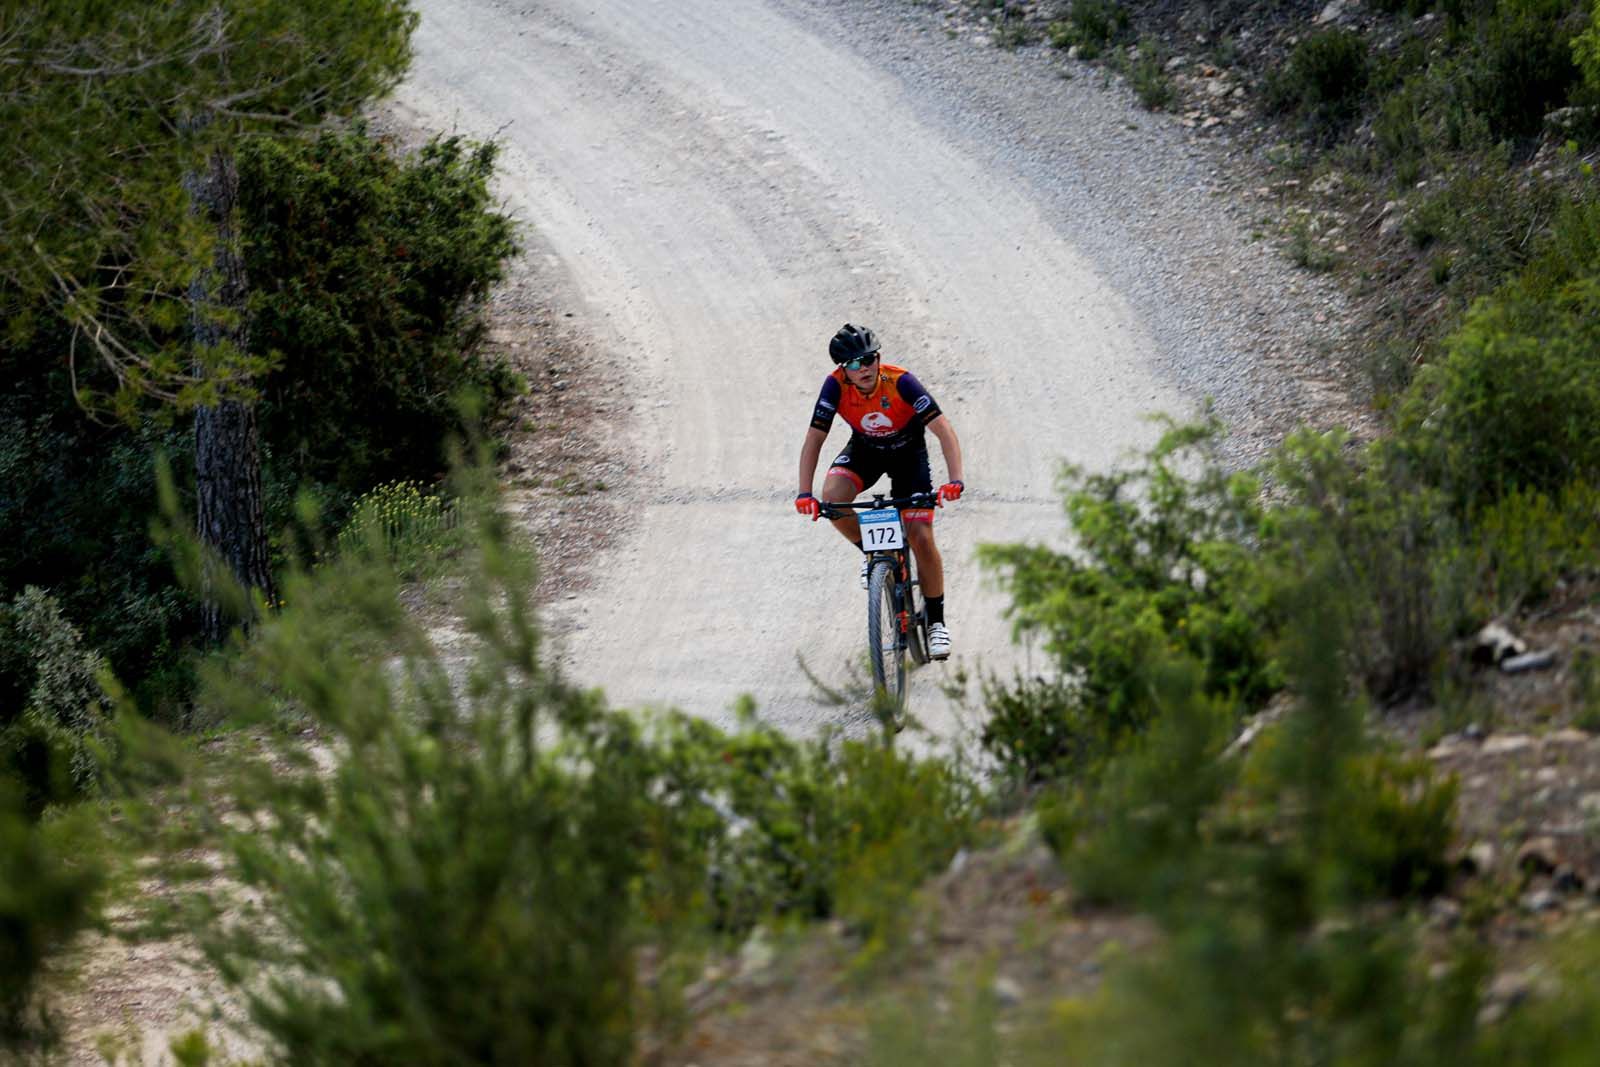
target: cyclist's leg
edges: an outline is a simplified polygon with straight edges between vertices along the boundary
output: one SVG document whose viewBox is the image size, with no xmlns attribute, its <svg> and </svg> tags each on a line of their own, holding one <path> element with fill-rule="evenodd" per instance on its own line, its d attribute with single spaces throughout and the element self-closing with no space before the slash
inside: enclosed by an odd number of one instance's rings
<svg viewBox="0 0 1600 1067">
<path fill-rule="evenodd" d="M 944 576 L 941 556 L 935 541 L 933 529 L 933 508 L 923 509 L 902 509 L 902 518 L 907 539 L 915 559 L 923 598 L 944 596 Z M 931 475 L 928 453 L 925 447 L 920 449 L 909 449 L 891 465 L 892 494 L 897 497 L 932 492 Z"/>
<path fill-rule="evenodd" d="M 848 503 L 881 477 L 881 466 L 871 453 L 848 447 L 835 458 L 826 475 L 822 491 L 822 501 L 830 503 Z M 852 512 L 841 518 L 832 520 L 834 526 L 851 544 L 860 545 L 861 537 L 859 522 Z"/>
</svg>

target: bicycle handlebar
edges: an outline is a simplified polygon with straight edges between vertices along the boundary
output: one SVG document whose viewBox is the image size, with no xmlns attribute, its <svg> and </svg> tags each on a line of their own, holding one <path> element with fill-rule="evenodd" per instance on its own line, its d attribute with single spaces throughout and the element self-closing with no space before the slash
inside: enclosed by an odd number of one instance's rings
<svg viewBox="0 0 1600 1067">
<path fill-rule="evenodd" d="M 868 501 L 843 502 L 835 503 L 819 502 L 818 516 L 831 519 L 843 517 L 850 510 L 871 510 L 885 508 L 922 508 L 943 507 L 937 493 L 929 492 L 896 498 L 886 498 L 878 494 Z"/>
</svg>

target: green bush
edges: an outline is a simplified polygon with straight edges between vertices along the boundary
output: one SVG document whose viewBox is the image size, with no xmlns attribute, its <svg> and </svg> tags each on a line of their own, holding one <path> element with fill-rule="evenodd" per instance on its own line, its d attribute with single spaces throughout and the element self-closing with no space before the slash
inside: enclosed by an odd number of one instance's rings
<svg viewBox="0 0 1600 1067">
<path fill-rule="evenodd" d="M 98 679 L 106 667 L 103 657 L 84 646 L 80 633 L 63 617 L 59 604 L 41 590 L 30 586 L 9 605 L 0 605 L 0 658 L 6 662 L 0 676 L 22 691 L 18 703 L 0 703 L 0 773 L 10 776 L 25 787 L 24 798 L 37 810 L 52 801 L 90 790 L 98 780 L 100 759 L 95 749 L 106 742 L 107 701 Z"/>
<path fill-rule="evenodd" d="M 1165 71 L 1165 64 L 1169 55 L 1154 38 L 1141 39 L 1138 58 L 1129 63 L 1127 71 L 1129 82 L 1142 105 L 1148 110 L 1157 111 L 1169 108 L 1176 98 L 1176 91 L 1172 81 Z"/>
<path fill-rule="evenodd" d="M 1460 329 L 1447 339 L 1445 358 L 1423 369 L 1402 406 L 1402 430 L 1424 444 L 1451 496 L 1470 509 L 1519 488 L 1555 493 L 1572 481 L 1600 479 L 1600 437 L 1594 433 L 1600 411 L 1600 275 L 1569 282 L 1544 300 L 1513 286 L 1474 305 Z"/>
<path fill-rule="evenodd" d="M 1574 35 L 1578 27 L 1578 9 L 1570 0 L 1500 0 L 1478 29 L 1471 63 L 1464 71 L 1473 108 L 1485 117 L 1495 139 L 1529 139 L 1542 132 L 1545 114 L 1566 103 L 1571 91 L 1582 78 L 1575 59 Z"/>
<path fill-rule="evenodd" d="M 1355 118 L 1365 97 L 1371 71 L 1371 63 L 1365 38 L 1352 31 L 1336 28 L 1317 32 L 1301 41 L 1283 66 L 1269 73 L 1266 83 L 1266 101 L 1274 110 L 1296 116 L 1318 137 L 1328 139 L 1338 134 Z"/>
<path fill-rule="evenodd" d="M 1574 61 L 1580 71 L 1585 83 L 1592 92 L 1600 93 L 1600 3 L 1592 3 L 1588 28 L 1574 37 L 1571 43 Z"/>
<path fill-rule="evenodd" d="M 1286 656 L 1297 704 L 1242 757 L 1224 754 L 1232 715 L 1203 693 L 1201 672 L 1192 665 L 1153 671 L 1150 689 L 1160 707 L 1150 731 L 1072 806 L 1077 826 L 1061 840 L 1068 872 L 1099 899 L 1130 903 L 1153 916 L 1167 935 L 1146 959 L 1118 968 L 1108 979 L 1106 998 L 1083 1014 L 1066 1047 L 1089 1063 L 1398 1063 L 1472 1025 L 1471 1012 L 1443 1027 L 1429 1012 L 1447 985 L 1418 981 L 1419 959 L 1407 923 L 1387 919 L 1372 904 L 1389 899 L 1411 900 L 1437 889 L 1447 869 L 1455 789 L 1429 780 L 1425 764 L 1396 760 L 1373 748 L 1364 728 L 1362 706 L 1345 694 L 1339 614 L 1321 608 L 1342 596 L 1335 576 L 1313 572 L 1298 590 L 1299 613 Z"/>
<path fill-rule="evenodd" d="M 0 485 L 0 603 L 13 599 L 29 584 L 47 588 L 88 646 L 99 651 L 146 708 L 159 715 L 169 714 L 188 697 L 182 650 L 197 630 L 190 599 L 174 586 L 170 564 L 150 542 L 149 524 L 154 512 L 154 453 L 164 449 L 178 464 L 191 446 L 192 435 L 151 423 L 134 428 L 92 422 L 74 402 L 70 375 L 59 358 L 69 339 L 53 330 L 40 330 L 28 339 L 0 341 Z M 20 708 L 22 677 L 0 663 L 0 700 Z"/>
<path fill-rule="evenodd" d="M 1588 482 L 1573 482 L 1554 495 L 1527 489 L 1515 489 L 1478 512 L 1474 524 L 1480 557 L 1477 568 L 1483 584 L 1483 594 L 1495 615 L 1509 615 L 1524 605 L 1542 602 L 1553 590 L 1560 577 L 1592 573 L 1600 563 L 1600 490 Z"/>
<path fill-rule="evenodd" d="M 1387 702 L 1428 687 L 1444 652 L 1469 610 L 1473 566 L 1463 525 L 1452 510 L 1452 498 L 1430 482 L 1426 465 L 1411 455 L 1405 443 L 1379 443 L 1357 451 L 1342 434 L 1302 432 L 1291 436 L 1275 458 L 1271 476 L 1284 495 L 1265 520 L 1265 551 L 1274 556 L 1279 574 L 1304 573 L 1313 559 L 1324 558 L 1348 596 L 1335 603 L 1349 613 L 1344 622 L 1351 664 L 1371 694 Z"/>
<path fill-rule="evenodd" d="M 408 477 L 430 480 L 444 469 L 443 439 L 460 426 L 454 397 L 471 388 L 495 405 L 509 395 L 513 384 L 506 368 L 482 356 L 483 303 L 515 249 L 512 220 L 495 210 L 488 185 L 495 158 L 494 145 L 473 146 L 456 137 L 434 139 L 413 156 L 401 157 L 360 128 L 311 140 L 250 141 L 239 157 L 253 343 L 276 354 L 277 367 L 263 382 L 262 435 L 276 479 L 296 487 L 316 482 L 356 494 L 383 480 Z"/>
<path fill-rule="evenodd" d="M 1062 476 L 1068 513 L 1077 548 L 1064 554 L 1039 545 L 984 546 L 979 560 L 999 573 L 1012 599 L 1010 611 L 1019 634 L 1038 634 L 1059 668 L 1061 683 L 1031 695 L 1020 690 L 985 727 L 984 746 L 1024 775 L 1075 758 L 1142 725 L 1144 667 L 1149 658 L 1175 650 L 1194 656 L 1204 667 L 1206 692 L 1234 694 L 1252 707 L 1279 684 L 1269 648 L 1270 592 L 1252 546 L 1262 515 L 1255 478 L 1227 472 L 1216 452 L 1218 425 L 1170 426 L 1139 466 L 1094 476 L 1070 467 Z M 1099 720 L 1092 734 L 1078 735 L 1073 724 Z M 1031 724 L 1035 715 L 1051 717 L 1050 723 Z"/>
<path fill-rule="evenodd" d="M 429 493 L 421 484 L 409 479 L 380 484 L 357 499 L 346 522 L 336 538 L 335 546 L 340 553 L 370 551 L 391 561 L 403 576 L 413 577 L 437 568 L 457 546 L 457 516 L 452 504 L 441 496 Z"/>
<path fill-rule="evenodd" d="M 1073 0 L 1066 18 L 1052 23 L 1048 27 L 1049 41 L 1055 47 L 1064 49 L 1076 47 L 1080 58 L 1087 60 L 1096 58 L 1109 47 L 1125 40 L 1129 32 L 1130 22 L 1127 10 L 1114 0 Z"/>
</svg>

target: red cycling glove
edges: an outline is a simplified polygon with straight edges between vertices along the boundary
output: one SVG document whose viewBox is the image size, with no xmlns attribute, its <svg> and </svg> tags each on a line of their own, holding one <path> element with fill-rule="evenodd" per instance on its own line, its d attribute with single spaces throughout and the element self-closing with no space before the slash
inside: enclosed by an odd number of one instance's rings
<svg viewBox="0 0 1600 1067">
<path fill-rule="evenodd" d="M 797 495 L 794 503 L 797 513 L 808 516 L 815 522 L 820 512 L 820 504 L 810 491 Z"/>
<path fill-rule="evenodd" d="M 956 480 L 943 484 L 938 491 L 938 495 L 941 501 L 954 501 L 960 498 L 964 489 L 964 482 Z"/>
</svg>

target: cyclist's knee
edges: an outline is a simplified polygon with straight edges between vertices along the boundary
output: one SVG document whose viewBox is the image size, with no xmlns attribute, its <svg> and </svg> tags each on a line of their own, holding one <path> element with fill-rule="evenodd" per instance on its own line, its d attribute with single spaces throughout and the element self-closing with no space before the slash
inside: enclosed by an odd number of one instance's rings
<svg viewBox="0 0 1600 1067">
<path fill-rule="evenodd" d="M 824 481 L 821 497 L 825 502 L 834 503 L 849 502 L 854 500 L 859 491 L 855 484 L 847 477 L 831 473 Z"/>
</svg>

